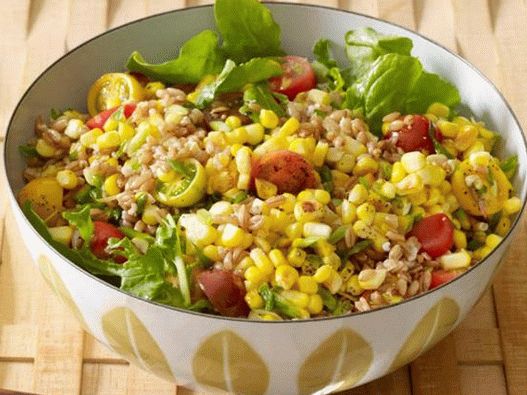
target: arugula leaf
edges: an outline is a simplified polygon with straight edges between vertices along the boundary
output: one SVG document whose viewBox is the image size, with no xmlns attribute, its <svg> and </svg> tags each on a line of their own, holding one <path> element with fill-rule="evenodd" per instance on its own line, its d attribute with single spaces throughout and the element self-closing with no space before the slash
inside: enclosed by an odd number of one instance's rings
<svg viewBox="0 0 527 395">
<path fill-rule="evenodd" d="M 204 30 L 191 38 L 184 43 L 179 52 L 179 57 L 160 64 L 150 64 L 146 62 L 139 52 L 134 51 L 127 61 L 126 66 L 129 71 L 139 72 L 154 80 L 159 80 L 170 83 L 187 83 L 196 84 L 206 75 L 219 73 L 224 65 L 225 58 L 218 45 L 218 37 L 217 33 L 211 30 Z"/>
<path fill-rule="evenodd" d="M 279 56 L 285 54 L 281 48 L 281 33 L 279 25 L 275 22 L 269 9 L 257 0 L 216 0 L 214 8 L 214 12 L 217 28 L 223 39 L 222 48 L 229 59 L 231 59 L 238 63 L 244 62 L 256 57 L 267 56 Z"/>
<path fill-rule="evenodd" d="M 282 75 L 282 70 L 281 66 L 277 61 L 270 58 L 254 58 L 247 62 L 237 65 L 231 60 L 227 60 L 223 69 L 216 79 L 211 83 L 206 85 L 201 89 L 196 101 L 197 107 L 202 108 L 211 103 L 218 93 L 227 92 L 237 92 L 242 91 L 245 85 L 264 81 L 274 76 Z"/>
<path fill-rule="evenodd" d="M 517 155 L 513 155 L 506 159 L 500 163 L 500 167 L 507 177 L 509 179 L 511 179 L 514 175 L 517 169 L 518 165 L 518 159 Z"/>
<path fill-rule="evenodd" d="M 38 157 L 38 153 L 35 146 L 29 145 L 19 145 L 18 148 L 21 155 L 25 158 L 29 158 Z"/>
<path fill-rule="evenodd" d="M 331 50 L 331 42 L 327 39 L 319 39 L 315 44 L 313 48 L 313 53 L 315 57 L 315 60 L 323 65 L 328 68 L 336 67 L 337 63 L 333 57 Z"/>
<path fill-rule="evenodd" d="M 285 115 L 285 111 L 283 107 L 279 102 L 283 96 L 283 95 L 276 94 L 271 91 L 267 83 L 257 83 L 245 90 L 243 98 L 245 104 L 240 108 L 240 112 L 245 115 L 250 117 L 253 121 L 257 122 L 259 121 L 259 117 L 258 113 L 254 113 L 250 108 L 250 104 L 258 104 L 261 109 L 266 109 L 271 110 L 280 117 Z"/>
<path fill-rule="evenodd" d="M 405 113 L 425 113 L 429 105 L 435 102 L 439 102 L 449 107 L 454 107 L 460 103 L 461 99 L 458 91 L 456 87 L 443 79 L 439 75 L 423 71 L 416 83 L 405 103 Z"/>
<path fill-rule="evenodd" d="M 94 226 L 90 215 L 91 205 L 84 205 L 80 210 L 76 211 L 67 211 L 62 213 L 62 215 L 69 223 L 71 225 L 75 226 L 79 231 L 80 235 L 85 242 L 89 243 L 93 235 L 94 230 Z"/>
</svg>

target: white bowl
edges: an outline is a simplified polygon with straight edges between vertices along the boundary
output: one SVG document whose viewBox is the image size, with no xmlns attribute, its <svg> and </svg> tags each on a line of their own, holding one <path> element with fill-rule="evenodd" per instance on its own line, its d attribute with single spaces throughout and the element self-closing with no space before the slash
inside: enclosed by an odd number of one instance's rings
<svg viewBox="0 0 527 395">
<path fill-rule="evenodd" d="M 43 72 L 24 94 L 10 121 L 5 146 L 5 161 L 12 207 L 27 246 L 48 282 L 69 307 L 88 332 L 126 359 L 160 376 L 192 388 L 218 389 L 250 394 L 327 393 L 360 385 L 384 375 L 414 359 L 449 333 L 471 309 L 489 284 L 517 228 L 515 221 L 508 235 L 484 261 L 450 283 L 396 305 L 354 315 L 314 320 L 271 322 L 260 322 L 207 315 L 164 306 L 132 296 L 82 270 L 53 250 L 33 228 L 22 213 L 14 197 L 23 185 L 22 172 L 25 164 L 16 148 L 32 137 L 35 116 L 48 113 L 50 108 L 84 108 L 88 86 L 101 74 L 121 69 L 132 50 L 140 50 L 148 60 L 160 61 L 170 58 L 184 41 L 194 34 L 213 25 L 212 7 L 206 6 L 171 12 L 136 21 L 105 33 L 75 48 Z M 471 65 L 442 47 L 408 30 L 376 19 L 348 12 L 307 5 L 268 4 L 282 29 L 283 43 L 287 53 L 310 56 L 312 45 L 323 36 L 343 45 L 345 31 L 368 25 L 383 33 L 407 36 L 414 41 L 414 51 L 427 69 L 440 74 L 458 87 L 463 99 L 463 107 L 501 133 L 498 155 L 518 154 L 519 166 L 514 187 L 524 203 L 526 194 L 527 151 L 521 128 L 510 107 L 491 82 Z"/>
</svg>

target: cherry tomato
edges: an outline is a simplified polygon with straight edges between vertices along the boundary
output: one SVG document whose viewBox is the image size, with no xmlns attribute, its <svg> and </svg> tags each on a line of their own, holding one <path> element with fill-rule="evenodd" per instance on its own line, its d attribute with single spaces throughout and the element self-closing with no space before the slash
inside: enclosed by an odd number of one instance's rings
<svg viewBox="0 0 527 395">
<path fill-rule="evenodd" d="M 406 152 L 425 150 L 429 153 L 434 153 L 435 151 L 432 140 L 429 135 L 429 123 L 428 119 L 420 115 L 414 115 L 411 125 L 405 125 L 402 129 L 398 131 L 399 136 L 396 145 L 401 148 Z"/>
<path fill-rule="evenodd" d="M 308 60 L 305 58 L 297 56 L 286 56 L 281 60 L 283 61 L 282 66 L 283 74 L 280 76 L 271 78 L 270 83 L 271 89 L 276 92 L 286 95 L 290 100 L 294 100 L 298 93 L 310 90 L 316 86 L 316 81 L 315 74 Z"/>
<path fill-rule="evenodd" d="M 432 289 L 450 281 L 458 276 L 458 273 L 441 270 L 436 271 L 432 272 L 431 278 L 430 289 Z"/>
<path fill-rule="evenodd" d="M 196 276 L 197 282 L 215 309 L 223 316 L 236 317 L 246 317 L 250 310 L 244 299 L 246 292 L 241 278 L 230 271 L 218 270 L 208 270 L 200 272 Z"/>
<path fill-rule="evenodd" d="M 252 175 L 253 179 L 259 178 L 271 182 L 276 185 L 280 194 L 287 192 L 296 194 L 305 189 L 316 187 L 316 180 L 313 167 L 304 157 L 299 154 L 286 150 L 267 152 L 266 154 L 254 161 L 252 168 Z"/>
<path fill-rule="evenodd" d="M 118 228 L 113 225 L 106 222 L 100 221 L 94 221 L 94 234 L 91 241 L 90 246 L 91 250 L 95 256 L 101 259 L 107 259 L 112 256 L 105 251 L 108 244 L 108 238 L 116 238 L 121 239 L 125 236 Z M 125 262 L 125 257 L 119 256 L 115 258 L 116 262 L 121 263 Z"/>
<path fill-rule="evenodd" d="M 89 120 L 88 120 L 86 124 L 89 129 L 99 128 L 103 128 L 104 124 L 108 119 L 119 107 L 116 107 L 103 111 L 99 113 Z M 124 114 L 126 118 L 129 118 L 135 110 L 137 104 L 133 103 L 129 103 L 124 105 Z"/>
<path fill-rule="evenodd" d="M 440 213 L 424 218 L 422 220 L 416 223 L 410 233 L 410 236 L 415 236 L 419 241 L 421 245 L 421 249 L 433 258 L 439 257 L 452 248 L 453 244 L 453 232 L 454 228 L 449 218 L 445 214 Z"/>
</svg>

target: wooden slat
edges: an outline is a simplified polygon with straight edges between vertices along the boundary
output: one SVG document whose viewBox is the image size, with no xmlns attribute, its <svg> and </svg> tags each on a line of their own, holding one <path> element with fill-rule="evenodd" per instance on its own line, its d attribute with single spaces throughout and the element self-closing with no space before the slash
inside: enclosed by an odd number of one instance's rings
<svg viewBox="0 0 527 395">
<path fill-rule="evenodd" d="M 141 18 L 145 16 L 146 10 L 146 0 L 110 0 L 108 7 L 108 27 L 111 28 L 124 24 L 133 20 Z"/>
<path fill-rule="evenodd" d="M 177 9 L 184 8 L 186 4 L 186 0 L 147 0 L 146 5 L 146 15 L 150 15 Z"/>
<path fill-rule="evenodd" d="M 66 46 L 68 51 L 73 48 L 92 37 L 105 31 L 107 27 L 108 5 L 107 0 L 92 0 L 88 2 L 83 0 L 73 0 L 71 3 L 71 9 L 66 39 Z M 86 24 L 86 16 L 89 15 L 90 22 Z"/>
<path fill-rule="evenodd" d="M 457 46 L 455 37 L 454 22 L 454 13 L 451 1 L 439 0 L 414 0 L 415 19 L 418 32 L 440 43 L 452 51 L 457 52 Z"/>
<path fill-rule="evenodd" d="M 176 395 L 177 391 L 177 386 L 173 384 L 156 377 L 133 365 L 129 365 L 127 377 L 127 395 L 142 395 L 150 393 L 152 394 L 167 395 Z"/>
<path fill-rule="evenodd" d="M 19 391 L 28 392 L 32 392 L 31 379 L 33 375 L 33 364 L 30 362 L 14 362 L 0 361 L 0 388 L 10 389 Z"/>
<path fill-rule="evenodd" d="M 484 394 L 501 395 L 506 395 L 507 393 L 504 374 L 502 366 L 463 366 L 460 368 L 461 386 L 463 395 L 480 395 Z M 525 393 L 525 387 L 522 393 Z"/>
<path fill-rule="evenodd" d="M 501 350 L 500 335 L 498 328 L 486 328 L 484 329 L 472 329 L 461 331 L 455 331 L 454 335 L 456 355 L 457 361 L 462 364 L 472 364 L 476 365 L 489 364 L 500 364 L 504 361 Z"/>
<path fill-rule="evenodd" d="M 25 324 L 15 324 L 7 325 L 0 325 L 0 360 L 10 361 L 23 360 L 32 362 L 35 351 L 35 344 L 37 328 L 33 325 Z"/>
<path fill-rule="evenodd" d="M 415 29 L 416 23 L 414 17 L 414 5 L 413 1 L 401 0 L 377 0 L 377 16 L 382 19 L 384 19 L 413 30 Z"/>
<path fill-rule="evenodd" d="M 124 364 L 128 364 L 123 359 L 100 343 L 93 337 L 86 334 L 84 344 L 83 358 L 85 362 L 98 363 Z"/>
<path fill-rule="evenodd" d="M 111 365 L 95 363 L 84 363 L 83 368 L 82 395 L 96 395 L 100 394 L 109 395 L 121 395 L 126 394 L 127 373 L 128 367 L 127 365 Z"/>
</svg>

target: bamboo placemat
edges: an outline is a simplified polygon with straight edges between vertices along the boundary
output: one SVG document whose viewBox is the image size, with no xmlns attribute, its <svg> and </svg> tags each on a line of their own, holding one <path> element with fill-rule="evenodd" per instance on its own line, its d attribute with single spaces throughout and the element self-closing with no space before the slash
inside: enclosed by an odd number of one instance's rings
<svg viewBox="0 0 527 395">
<path fill-rule="evenodd" d="M 0 388 L 43 394 L 196 394 L 191 391 L 163 381 L 132 366 L 104 348 L 82 330 L 50 292 L 31 263 L 3 193 L 0 193 Z M 455 332 L 418 360 L 388 376 L 346 393 L 351 394 L 527 394 L 527 249 L 527 223 L 524 217 L 520 232 L 494 284 L 474 310 Z M 320 0 L 308 2 L 365 13 L 405 26 L 437 41 L 471 61 L 499 87 L 512 105 L 522 124 L 527 127 L 527 6 L 524 0 Z M 9 116 L 23 91 L 42 70 L 66 51 L 99 33 L 132 20 L 167 10 L 202 4 L 210 1 L 158 0 L 3 0 L 0 15 L 0 52 L 3 56 L 0 66 L 0 136 L 4 135 Z"/>
</svg>

